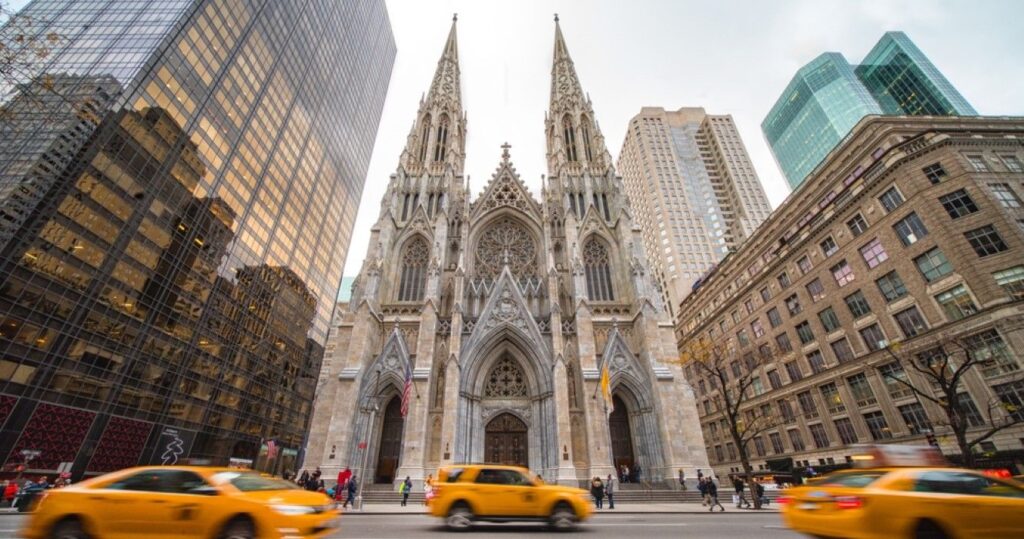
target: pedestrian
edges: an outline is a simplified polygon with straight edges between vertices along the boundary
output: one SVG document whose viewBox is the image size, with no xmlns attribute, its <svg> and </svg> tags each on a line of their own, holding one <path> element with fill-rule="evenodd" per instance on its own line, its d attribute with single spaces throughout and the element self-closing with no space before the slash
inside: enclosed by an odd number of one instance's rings
<svg viewBox="0 0 1024 539">
<path fill-rule="evenodd" d="M 2 492 L 2 498 L 4 503 L 10 506 L 18 490 L 18 487 L 15 481 L 11 480 L 13 481 L 5 482 L 4 488 Z"/>
<path fill-rule="evenodd" d="M 698 491 L 699 491 L 702 503 L 702 507 L 707 506 L 710 501 L 707 492 L 706 483 L 703 477 L 698 479 Z"/>
<path fill-rule="evenodd" d="M 622 478 L 622 482 L 625 483 L 630 482 L 630 470 L 628 466 L 624 464 L 621 466 Z"/>
<path fill-rule="evenodd" d="M 350 503 L 354 509 L 356 505 L 356 476 L 353 475 L 348 481 L 348 486 L 344 489 L 348 491 L 348 495 L 345 499 L 345 503 L 341 504 L 342 507 L 347 508 Z"/>
<path fill-rule="evenodd" d="M 304 489 L 305 489 L 310 476 L 308 470 L 303 470 L 295 483 Z"/>
<path fill-rule="evenodd" d="M 720 508 L 720 512 L 724 512 L 724 506 L 719 502 L 717 486 L 714 482 L 712 478 L 708 478 L 706 484 L 709 502 L 709 510 L 711 513 L 716 505 Z"/>
<path fill-rule="evenodd" d="M 614 505 L 615 481 L 612 474 L 608 474 L 604 490 L 608 500 L 608 508 L 612 511 L 615 507 Z"/>
<path fill-rule="evenodd" d="M 426 505 L 432 500 L 434 493 L 434 481 L 432 475 L 428 475 L 424 483 L 424 505 Z"/>
<path fill-rule="evenodd" d="M 743 479 L 738 476 L 734 477 L 735 502 L 738 509 L 744 506 L 749 508 L 751 505 L 744 495 L 745 485 Z"/>
<path fill-rule="evenodd" d="M 401 506 L 406 506 L 408 498 L 410 494 L 412 488 L 412 484 L 409 476 L 407 476 L 400 486 L 399 491 L 402 496 Z"/>
<path fill-rule="evenodd" d="M 769 504 L 769 500 L 765 496 L 765 488 L 763 484 L 755 479 L 754 480 L 753 485 L 754 493 L 752 494 L 756 495 L 761 507 L 767 506 Z"/>
<path fill-rule="evenodd" d="M 594 499 L 596 509 L 602 509 L 603 505 L 604 489 L 603 481 L 596 475 L 592 480 L 591 487 L 591 493 Z"/>
<path fill-rule="evenodd" d="M 679 470 L 679 481 L 681 488 L 681 490 L 686 491 L 685 475 L 684 471 L 681 467 Z"/>
<path fill-rule="evenodd" d="M 639 483 L 642 481 L 641 476 L 641 466 L 638 464 L 636 464 L 633 470 L 634 477 L 630 480 L 635 483 Z"/>
<path fill-rule="evenodd" d="M 346 466 L 343 470 L 338 473 L 337 480 L 337 484 L 341 487 L 347 487 L 347 481 L 352 477 L 352 472 L 349 467 Z"/>
</svg>

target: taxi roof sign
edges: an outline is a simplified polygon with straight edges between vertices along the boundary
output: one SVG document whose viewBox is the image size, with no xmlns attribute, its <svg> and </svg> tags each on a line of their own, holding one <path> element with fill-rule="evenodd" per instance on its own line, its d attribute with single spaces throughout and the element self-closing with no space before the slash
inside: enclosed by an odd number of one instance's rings
<svg viewBox="0 0 1024 539">
<path fill-rule="evenodd" d="M 876 445 L 855 445 L 856 453 L 850 456 L 854 466 L 860 468 L 944 466 L 948 464 L 936 447 L 928 445 L 900 445 L 878 444 Z"/>
</svg>

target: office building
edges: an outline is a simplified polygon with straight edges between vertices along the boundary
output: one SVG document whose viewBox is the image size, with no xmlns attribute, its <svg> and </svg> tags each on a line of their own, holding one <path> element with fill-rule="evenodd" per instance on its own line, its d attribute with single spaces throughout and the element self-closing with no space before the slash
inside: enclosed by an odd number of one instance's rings
<svg viewBox="0 0 1024 539">
<path fill-rule="evenodd" d="M 383 2 L 224 0 L 81 1 L 35 0 L 21 12 L 39 22 L 39 33 L 60 32 L 60 43 L 12 94 L 10 103 L 28 103 L 15 141 L 5 140 L 1 164 L 6 224 L 0 260 L 0 455 L 6 470 L 25 463 L 30 474 L 69 469 L 76 478 L 142 463 L 204 462 L 249 464 L 271 472 L 294 468 L 306 436 L 314 393 L 346 252 L 395 56 L 395 46 Z M 59 122 L 38 120 L 48 102 L 25 95 L 40 81 L 50 87 L 55 81 L 73 99 L 53 109 Z M 22 450 L 41 451 L 34 461 L 23 463 Z M 12 193 L 25 193 L 18 206 L 9 204 Z"/>
<path fill-rule="evenodd" d="M 645 249 L 651 258 L 651 267 L 663 301 L 671 314 L 704 273 L 745 240 L 770 213 L 771 209 L 732 117 L 728 115 L 709 115 L 701 108 L 682 108 L 674 112 L 658 107 L 645 107 L 630 121 L 617 165 L 632 205 L 637 210 L 634 218 L 641 227 Z"/>
</svg>

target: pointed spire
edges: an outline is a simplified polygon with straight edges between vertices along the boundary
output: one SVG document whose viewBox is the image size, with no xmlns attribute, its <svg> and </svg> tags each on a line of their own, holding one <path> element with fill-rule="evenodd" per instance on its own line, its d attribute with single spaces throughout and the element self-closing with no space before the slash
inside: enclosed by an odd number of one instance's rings
<svg viewBox="0 0 1024 539">
<path fill-rule="evenodd" d="M 559 23 L 559 17 L 555 13 L 555 37 L 552 68 L 551 111 L 555 110 L 557 104 L 567 99 L 577 102 L 582 99 L 583 93 Z"/>
<path fill-rule="evenodd" d="M 428 106 L 436 102 L 443 105 L 446 101 L 451 103 L 451 111 L 457 114 L 461 111 L 461 85 L 459 68 L 457 38 L 457 13 L 453 17 L 451 27 L 429 91 L 426 102 Z"/>
</svg>

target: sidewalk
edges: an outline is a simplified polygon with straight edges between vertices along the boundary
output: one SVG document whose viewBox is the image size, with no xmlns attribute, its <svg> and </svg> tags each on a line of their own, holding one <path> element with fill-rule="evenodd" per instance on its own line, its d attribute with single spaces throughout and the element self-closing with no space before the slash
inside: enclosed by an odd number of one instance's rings
<svg viewBox="0 0 1024 539">
<path fill-rule="evenodd" d="M 595 510 L 593 514 L 660 514 L 709 513 L 708 509 L 696 503 L 645 503 L 639 504 L 632 503 L 628 504 L 617 504 L 614 510 L 609 509 Z M 427 514 L 427 509 L 424 505 L 412 504 L 402 507 L 398 503 L 390 504 L 371 504 L 367 503 L 363 511 L 348 509 L 343 509 L 343 514 L 347 516 L 354 515 L 378 515 Z M 716 507 L 715 514 L 751 514 L 778 513 L 778 504 L 772 504 L 768 507 L 757 511 L 749 509 L 738 509 L 730 505 L 726 505 L 726 511 L 722 513 Z"/>
</svg>

